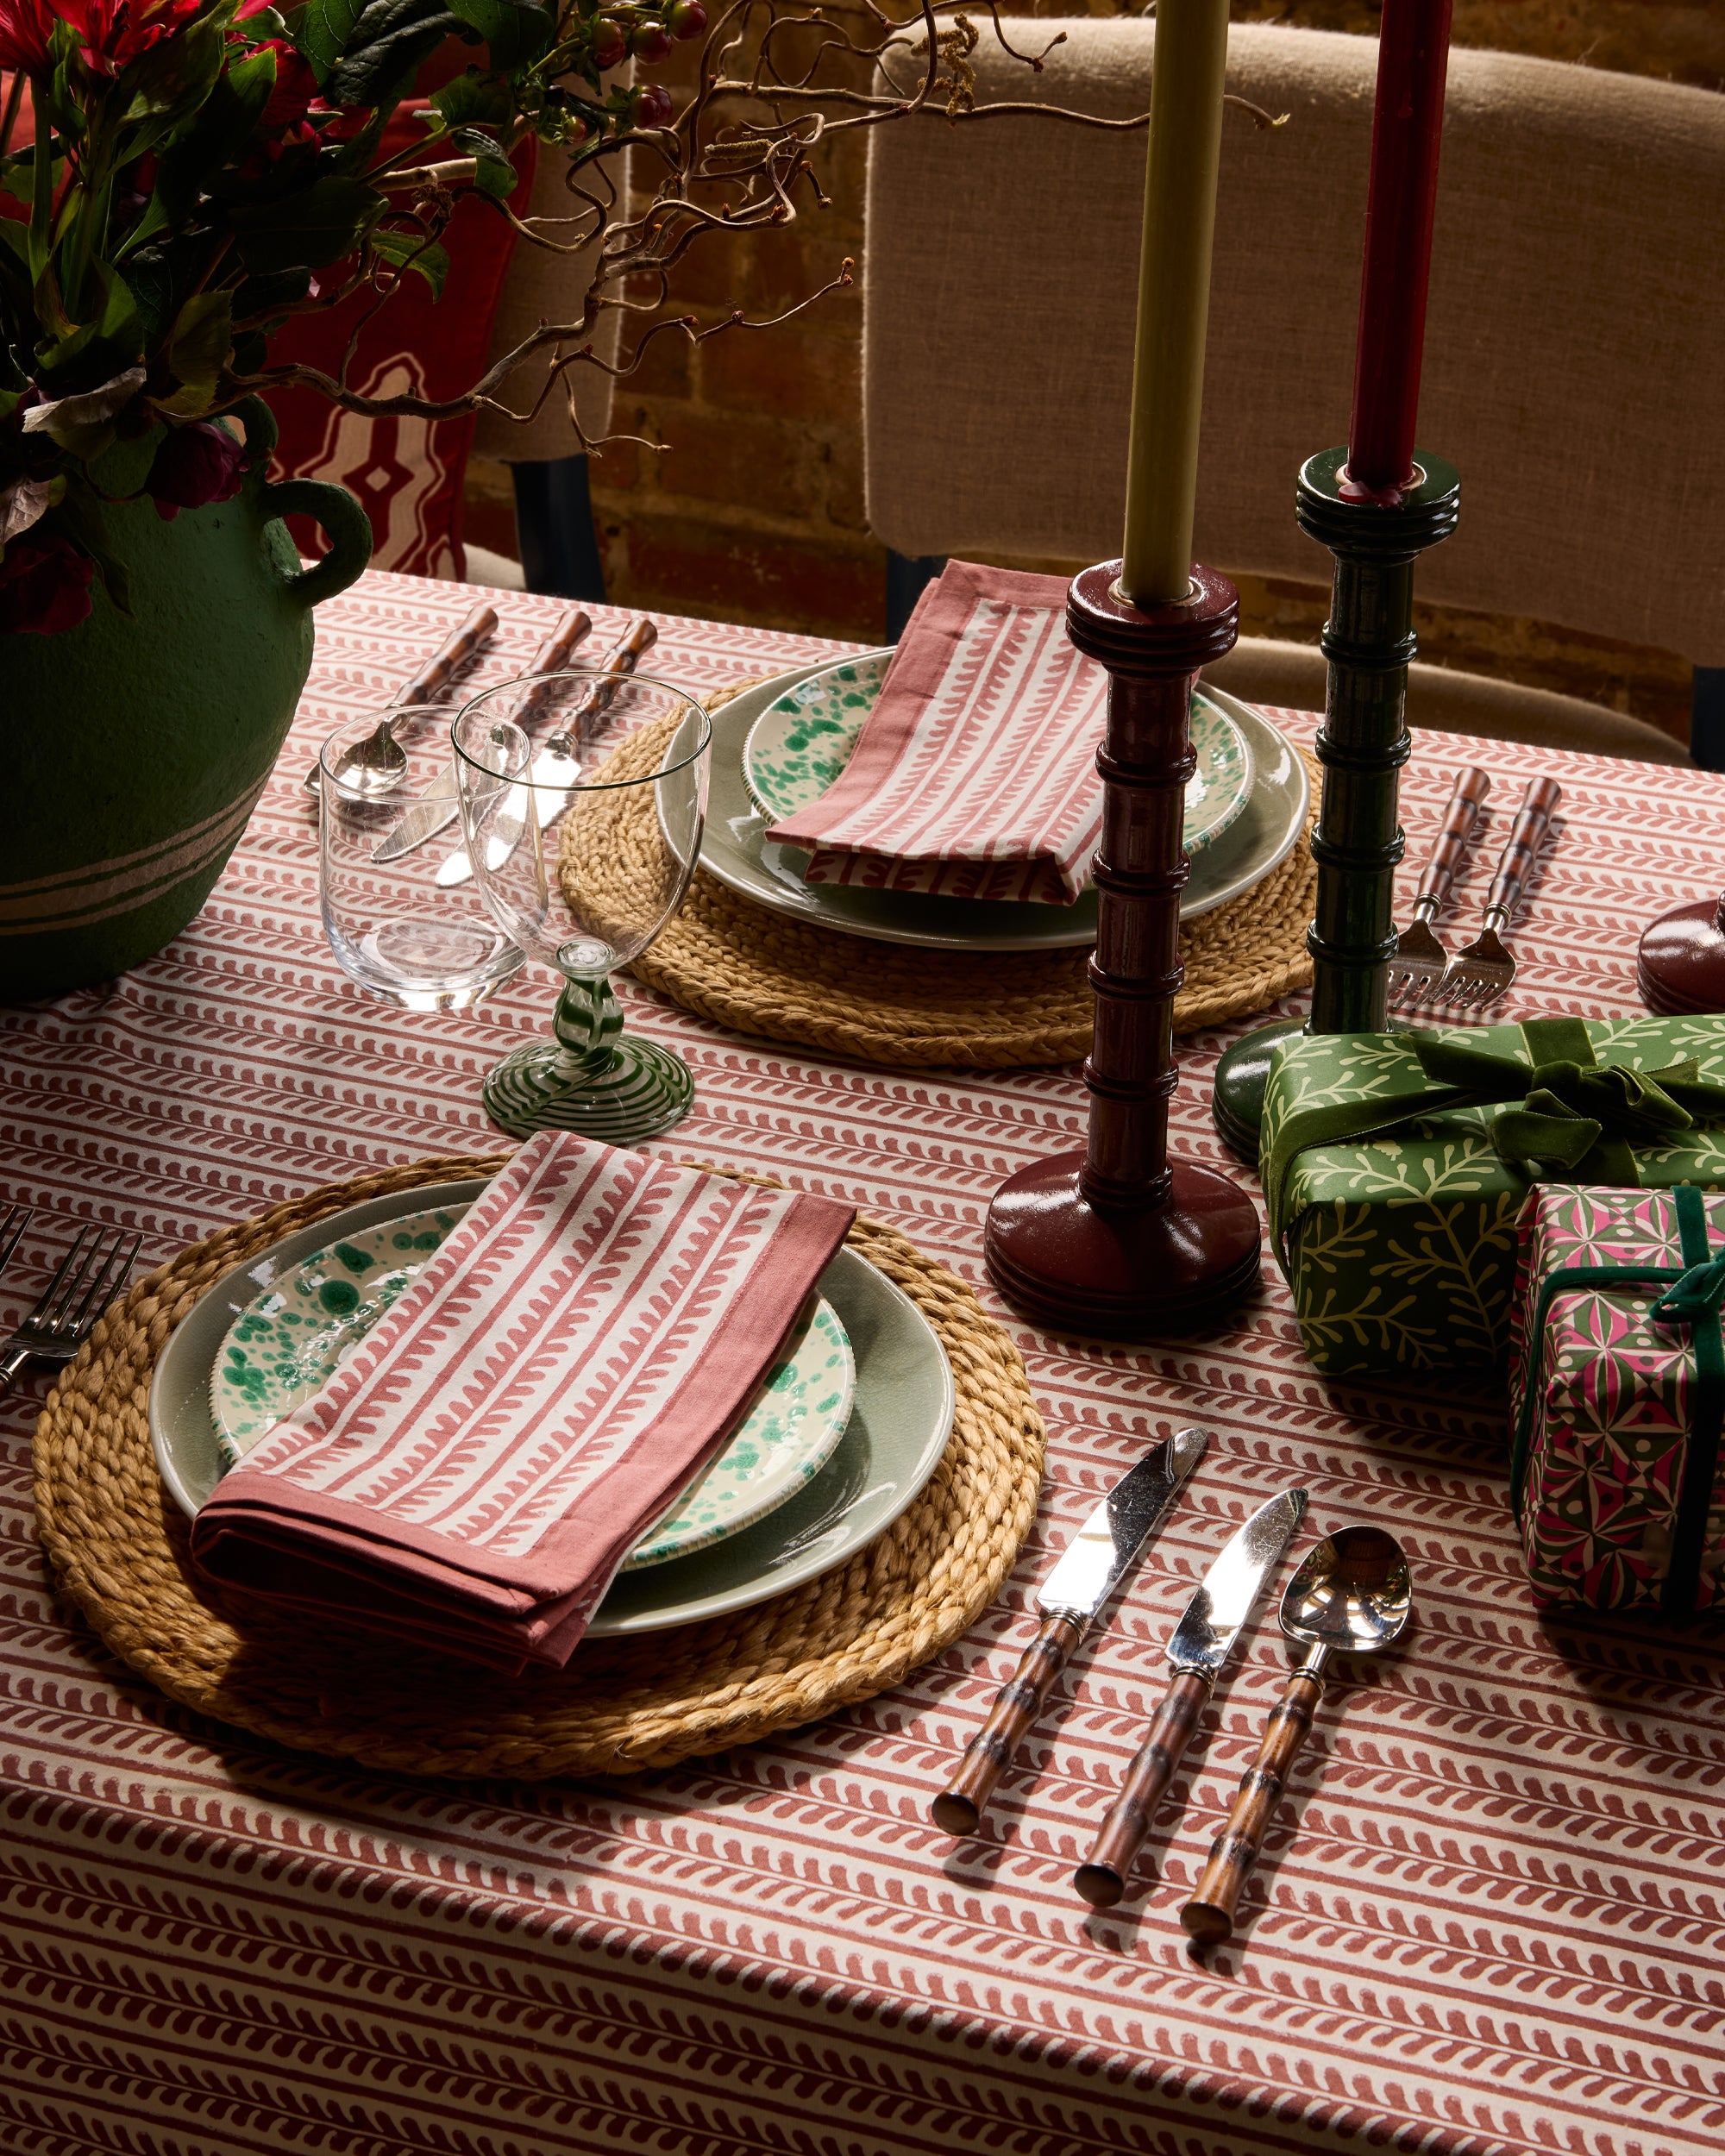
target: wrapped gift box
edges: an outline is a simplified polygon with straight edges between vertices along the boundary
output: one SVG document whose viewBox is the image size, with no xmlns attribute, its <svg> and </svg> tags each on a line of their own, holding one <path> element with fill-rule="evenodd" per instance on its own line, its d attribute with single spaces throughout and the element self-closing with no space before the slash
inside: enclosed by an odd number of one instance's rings
<svg viewBox="0 0 1725 2156">
<path fill-rule="evenodd" d="M 1272 1245 L 1292 1289 L 1305 1349 L 1318 1369 L 1334 1375 L 1490 1369 L 1506 1356 L 1515 1274 L 1515 1221 L 1531 1184 L 1544 1179 L 1652 1189 L 1686 1183 L 1725 1187 L 1725 1018 L 1690 1017 L 1593 1021 L 1564 1018 L 1500 1025 L 1298 1038 L 1279 1050 L 1267 1087 L 1261 1156 Z"/>
<path fill-rule="evenodd" d="M 1687 1186 L 1663 1193 L 1551 1185 L 1531 1194 L 1522 1213 L 1511 1350 L 1512 1487 L 1534 1601 L 1542 1608 L 1652 1608 L 1678 1620 L 1719 1605 L 1725 1552 L 1725 1510 L 1717 1475 L 1725 1373 L 1720 1307 L 1725 1290 L 1725 1198 Z"/>
</svg>

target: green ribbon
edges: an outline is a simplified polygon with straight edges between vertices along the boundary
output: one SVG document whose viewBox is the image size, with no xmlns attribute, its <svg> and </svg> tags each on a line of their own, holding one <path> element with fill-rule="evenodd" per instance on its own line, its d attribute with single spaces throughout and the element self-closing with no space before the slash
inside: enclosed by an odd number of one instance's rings
<svg viewBox="0 0 1725 2156">
<path fill-rule="evenodd" d="M 1679 1622 L 1694 1614 L 1725 1417 L 1725 1334 L 1720 1315 L 1725 1302 L 1725 1254 L 1709 1259 L 1705 1203 L 1697 1187 L 1684 1183 L 1672 1191 L 1683 1264 L 1665 1267 L 1583 1266 L 1557 1270 L 1543 1279 L 1527 1332 L 1522 1396 L 1510 1460 L 1510 1497 L 1520 1522 L 1536 1408 L 1545 1388 L 1540 1382 L 1545 1326 L 1555 1296 L 1590 1287 L 1671 1283 L 1649 1310 L 1650 1321 L 1664 1326 L 1689 1325 L 1696 1369 L 1683 1473 L 1677 1497 L 1670 1563 L 1659 1592 L 1662 1614 Z"/>
<path fill-rule="evenodd" d="M 1333 1103 L 1295 1112 L 1280 1125 L 1262 1170 L 1273 1244 L 1287 1269 L 1285 1200 L 1289 1173 L 1300 1154 L 1315 1147 L 1396 1136 L 1420 1121 L 1450 1111 L 1509 1103 L 1488 1127 L 1491 1147 L 1510 1173 L 1536 1181 L 1558 1173 L 1566 1179 L 1631 1188 L 1640 1185 L 1633 1147 L 1666 1139 L 1697 1125 L 1725 1126 L 1725 1085 L 1703 1080 L 1694 1057 L 1652 1073 L 1596 1062 L 1584 1020 L 1565 1018 L 1523 1021 L 1528 1060 L 1442 1039 L 1419 1029 L 1399 1037 L 1418 1059 L 1427 1089 L 1383 1099 Z"/>
</svg>

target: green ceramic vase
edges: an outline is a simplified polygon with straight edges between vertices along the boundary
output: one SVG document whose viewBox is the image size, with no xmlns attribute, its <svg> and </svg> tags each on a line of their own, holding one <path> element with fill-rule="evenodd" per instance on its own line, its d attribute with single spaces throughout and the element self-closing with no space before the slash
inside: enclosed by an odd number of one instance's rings
<svg viewBox="0 0 1725 2156">
<path fill-rule="evenodd" d="M 54 635 L 0 635 L 0 1003 L 40 999 L 115 977 L 168 943 L 199 911 L 237 841 L 281 747 L 312 660 L 312 607 L 354 582 L 368 561 L 373 537 L 364 510 L 347 491 L 326 482 L 264 479 L 276 427 L 257 399 L 240 410 L 254 467 L 236 498 L 164 520 L 147 497 L 106 511 L 108 543 L 129 573 L 131 615 L 120 613 L 97 582 L 91 614 L 75 629 Z M 117 494 L 141 485 L 158 437 L 115 448 L 94 469 L 99 485 Z M 331 551 L 306 571 L 280 518 L 306 514 L 328 534 Z"/>
</svg>

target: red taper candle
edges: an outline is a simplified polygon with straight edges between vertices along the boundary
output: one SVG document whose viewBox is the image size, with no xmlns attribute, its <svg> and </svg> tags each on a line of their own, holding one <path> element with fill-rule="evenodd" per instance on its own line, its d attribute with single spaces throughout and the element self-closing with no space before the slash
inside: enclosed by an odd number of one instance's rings
<svg viewBox="0 0 1725 2156">
<path fill-rule="evenodd" d="M 1412 474 L 1452 0 L 1383 0 L 1371 163 L 1362 290 L 1346 493 L 1392 497 L 1408 484 Z"/>
</svg>

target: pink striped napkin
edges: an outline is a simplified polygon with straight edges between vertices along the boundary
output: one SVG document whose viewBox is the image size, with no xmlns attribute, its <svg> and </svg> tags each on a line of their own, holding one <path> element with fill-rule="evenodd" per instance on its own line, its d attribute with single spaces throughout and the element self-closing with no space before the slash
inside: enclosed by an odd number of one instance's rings
<svg viewBox="0 0 1725 2156">
<path fill-rule="evenodd" d="M 770 838 L 812 850 L 806 881 L 975 898 L 1070 904 L 1082 893 L 1101 833 L 1102 792 L 1095 759 L 1103 735 L 1107 678 L 1101 665 L 1076 652 L 1066 636 L 1063 580 L 953 561 L 920 598 L 844 774 L 819 800 L 770 829 Z"/>
<path fill-rule="evenodd" d="M 292 1612 L 338 1617 L 515 1672 L 530 1664 L 565 1664 L 625 1555 L 712 1459 L 737 1426 L 855 1214 L 821 1198 L 758 1188 L 561 1133 L 543 1133 L 525 1142 L 425 1268 L 323 1391 L 273 1431 L 223 1481 L 192 1525 L 192 1555 L 212 1576 L 253 1590 Z"/>
</svg>

